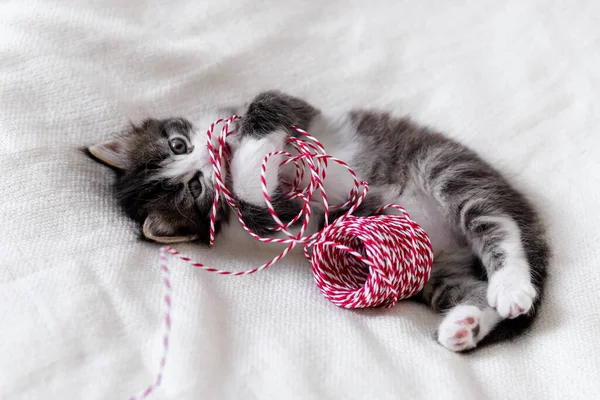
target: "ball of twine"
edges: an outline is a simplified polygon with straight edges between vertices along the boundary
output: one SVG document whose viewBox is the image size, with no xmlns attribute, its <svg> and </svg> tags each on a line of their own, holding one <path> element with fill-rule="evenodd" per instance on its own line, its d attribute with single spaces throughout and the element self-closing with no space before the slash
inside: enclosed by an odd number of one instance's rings
<svg viewBox="0 0 600 400">
<path fill-rule="evenodd" d="M 365 217 L 348 216 L 342 223 L 324 228 L 321 239 L 312 246 L 312 253 L 307 253 L 317 285 L 325 297 L 337 306 L 348 308 L 358 308 L 378 306 L 392 307 L 398 301 L 416 295 L 423 287 L 429 278 L 432 260 L 432 255 L 428 237 L 421 227 L 410 219 L 403 209 L 399 208 L 401 215 L 377 215 Z"/>
</svg>

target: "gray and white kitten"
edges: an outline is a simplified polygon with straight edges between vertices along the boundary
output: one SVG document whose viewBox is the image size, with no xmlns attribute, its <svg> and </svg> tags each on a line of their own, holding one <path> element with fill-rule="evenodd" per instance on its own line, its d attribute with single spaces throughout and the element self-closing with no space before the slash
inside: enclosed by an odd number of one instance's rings
<svg viewBox="0 0 600 400">
<path fill-rule="evenodd" d="M 228 181 L 241 206 L 246 223 L 261 235 L 269 234 L 274 224 L 266 208 L 260 187 L 260 166 L 266 153 L 286 148 L 285 137 L 298 134 L 289 127 L 294 125 L 306 130 L 322 142 L 328 153 L 347 162 L 371 186 L 367 198 L 356 214 L 368 215 L 387 203 L 401 204 L 429 235 L 434 249 L 435 259 L 431 277 L 419 298 L 444 316 L 437 332 L 437 340 L 448 349 L 458 351 L 473 349 L 479 344 L 513 337 L 530 325 L 541 301 L 549 252 L 542 225 L 531 204 L 493 168 L 465 146 L 404 118 L 397 118 L 387 113 L 359 110 L 336 116 L 326 115 L 303 100 L 275 91 L 258 94 L 242 113 L 243 117 L 235 127 L 237 133 L 229 143 L 232 149 Z M 166 243 L 207 239 L 214 180 L 206 146 L 205 129 L 218 115 L 208 116 L 195 127 L 186 119 L 147 120 L 120 136 L 90 147 L 89 152 L 98 160 L 117 169 L 116 195 L 127 214 L 141 224 L 144 237 L 157 242 Z M 300 205 L 285 199 L 282 186 L 292 172 L 278 167 L 278 160 L 273 159 L 267 175 L 268 188 L 276 209 L 285 221 L 297 214 Z M 325 184 L 331 205 L 346 202 L 352 181 L 343 168 L 331 163 Z M 220 223 L 228 219 L 227 207 L 223 203 L 219 215 Z"/>
</svg>

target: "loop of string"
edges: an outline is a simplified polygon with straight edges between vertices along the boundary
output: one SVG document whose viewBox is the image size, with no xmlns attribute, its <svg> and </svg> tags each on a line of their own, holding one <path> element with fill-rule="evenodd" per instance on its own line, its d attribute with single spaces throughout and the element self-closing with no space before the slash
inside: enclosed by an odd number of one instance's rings
<svg viewBox="0 0 600 400">
<path fill-rule="evenodd" d="M 316 284 L 325 297 L 336 305 L 346 308 L 358 308 L 378 306 L 392 307 L 399 300 L 418 294 L 428 280 L 433 260 L 433 251 L 428 237 L 421 227 L 410 219 L 408 213 L 399 205 L 387 204 L 370 217 L 357 217 L 352 215 L 359 207 L 368 193 L 368 183 L 360 180 L 347 163 L 327 154 L 321 143 L 305 131 L 297 127 L 292 127 L 299 135 L 287 137 L 287 143 L 297 155 L 284 150 L 271 152 L 264 157 L 261 166 L 260 182 L 266 206 L 276 225 L 273 231 L 285 237 L 261 237 L 248 227 L 234 196 L 226 186 L 223 168 L 230 155 L 226 140 L 228 136 L 234 134 L 230 129 L 232 122 L 242 117 L 234 115 L 227 119 L 218 119 L 207 130 L 207 147 L 214 173 L 215 191 L 210 219 L 210 246 L 215 242 L 215 225 L 222 197 L 235 212 L 242 227 L 251 236 L 260 242 L 288 244 L 283 251 L 261 266 L 245 271 L 226 271 L 207 266 L 181 254 L 169 245 L 160 248 L 160 254 L 165 310 L 163 334 L 163 350 L 158 372 L 154 381 L 146 390 L 129 399 L 138 400 L 146 398 L 161 384 L 168 350 L 171 325 L 171 287 L 165 254 L 173 255 L 197 268 L 223 275 L 249 275 L 269 267 L 283 258 L 298 245 L 304 245 L 304 255 L 310 261 Z M 284 159 L 277 167 L 291 164 L 296 168 L 293 182 L 286 182 L 290 188 L 286 198 L 291 201 L 299 201 L 302 205 L 297 215 L 284 224 L 273 205 L 267 189 L 266 175 L 269 161 L 273 156 Z M 345 168 L 352 178 L 353 184 L 348 194 L 348 200 L 342 204 L 330 205 L 324 186 L 329 163 L 335 163 Z M 316 233 L 305 235 L 312 215 L 311 206 L 312 201 L 321 201 L 323 209 L 324 228 Z M 347 210 L 334 221 L 330 221 L 330 210 Z M 219 124 L 223 124 L 220 134 L 215 138 L 214 133 Z M 395 210 L 396 214 L 382 214 L 387 210 Z M 298 232 L 294 234 L 290 228 L 299 226 Z"/>
</svg>

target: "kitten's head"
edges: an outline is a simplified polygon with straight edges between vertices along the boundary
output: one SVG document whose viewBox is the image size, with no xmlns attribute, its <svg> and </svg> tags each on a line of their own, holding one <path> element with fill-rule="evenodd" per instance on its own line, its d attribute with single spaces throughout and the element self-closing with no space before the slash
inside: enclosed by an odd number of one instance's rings
<svg viewBox="0 0 600 400">
<path fill-rule="evenodd" d="M 146 120 L 139 125 L 132 125 L 124 134 L 88 148 L 89 153 L 97 160 L 117 170 L 116 195 L 125 212 L 132 218 L 140 223 L 143 237 L 161 243 L 172 243 L 199 240 L 207 243 L 209 238 L 210 215 L 215 191 L 215 184 L 207 146 L 205 133 L 196 131 L 188 120 L 181 118 L 171 118 L 162 120 L 150 119 Z M 217 220 L 217 229 L 223 212 L 226 208 L 221 207 Z"/>
</svg>

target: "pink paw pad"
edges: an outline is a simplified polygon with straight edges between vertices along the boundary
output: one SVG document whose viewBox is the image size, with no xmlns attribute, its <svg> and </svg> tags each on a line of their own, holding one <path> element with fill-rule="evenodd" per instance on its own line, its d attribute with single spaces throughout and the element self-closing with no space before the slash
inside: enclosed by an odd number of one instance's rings
<svg viewBox="0 0 600 400">
<path fill-rule="evenodd" d="M 508 318 L 512 318 L 523 314 L 525 313 L 525 310 L 522 308 L 518 306 L 517 307 L 518 312 L 516 312 L 516 313 L 511 310 L 508 315 Z"/>
<path fill-rule="evenodd" d="M 462 329 L 458 331 L 457 331 L 454 336 L 455 339 L 460 339 L 465 337 L 469 334 L 468 333 L 467 329 Z"/>
</svg>

